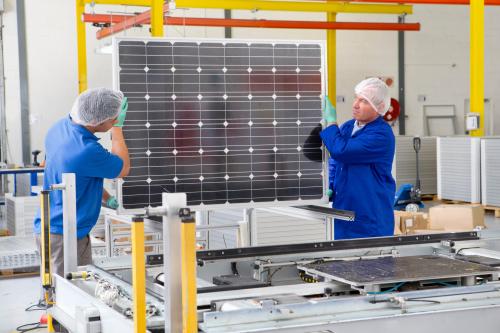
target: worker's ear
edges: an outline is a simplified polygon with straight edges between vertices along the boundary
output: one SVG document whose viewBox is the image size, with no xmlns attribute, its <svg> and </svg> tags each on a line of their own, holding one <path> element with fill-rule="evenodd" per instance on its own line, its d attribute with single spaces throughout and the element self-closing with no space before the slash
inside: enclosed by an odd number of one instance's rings
<svg viewBox="0 0 500 333">
<path fill-rule="evenodd" d="M 94 133 L 98 132 L 102 132 L 104 127 L 104 124 L 102 123 L 100 124 L 99 124 L 95 126 L 87 126 L 87 127 L 90 131 Z"/>
<path fill-rule="evenodd" d="M 385 110 L 385 106 L 386 107 L 384 102 L 382 102 L 377 106 L 378 108 L 378 110 L 374 110 L 379 114 L 381 114 L 377 111 L 380 110 Z"/>
</svg>

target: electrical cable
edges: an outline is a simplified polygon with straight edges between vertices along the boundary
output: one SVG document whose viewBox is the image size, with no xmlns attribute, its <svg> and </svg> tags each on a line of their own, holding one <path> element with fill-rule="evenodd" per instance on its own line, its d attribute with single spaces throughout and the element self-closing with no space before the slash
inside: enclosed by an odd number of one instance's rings
<svg viewBox="0 0 500 333">
<path fill-rule="evenodd" d="M 35 323 L 30 323 L 19 326 L 16 329 L 16 331 L 22 333 L 30 331 L 41 328 L 47 328 L 47 326 L 46 325 L 42 325 L 38 322 L 33 322 Z"/>
<path fill-rule="evenodd" d="M 160 272 L 159 275 L 158 273 L 154 279 L 154 282 L 160 284 L 160 285 L 164 285 L 164 281 L 163 281 L 159 279 L 160 277 L 160 276 L 164 275 L 164 272 Z"/>
<path fill-rule="evenodd" d="M 463 250 L 472 249 L 477 249 L 481 247 L 466 247 L 468 248 L 463 248 L 459 249 L 456 253 L 456 255 L 461 254 L 459 253 Z"/>
<path fill-rule="evenodd" d="M 410 299 L 406 299 L 406 301 L 419 302 L 425 302 L 430 303 L 441 304 L 441 302 L 436 300 L 417 299 L 413 298 L 408 298 Z"/>
<path fill-rule="evenodd" d="M 272 281 L 272 277 L 279 271 L 285 267 L 283 266 L 278 268 L 275 271 L 269 275 L 267 279 L 269 283 L 270 282 Z"/>
<path fill-rule="evenodd" d="M 367 292 L 368 295 L 377 295 L 389 293 L 395 291 L 400 287 L 406 283 L 407 282 L 400 282 L 391 288 L 387 290 L 379 292 Z"/>
<path fill-rule="evenodd" d="M 32 311 L 38 311 L 45 310 L 47 309 L 47 305 L 44 300 L 45 299 L 40 299 L 37 304 L 33 304 L 26 308 L 25 311 L 29 312 Z"/>
</svg>

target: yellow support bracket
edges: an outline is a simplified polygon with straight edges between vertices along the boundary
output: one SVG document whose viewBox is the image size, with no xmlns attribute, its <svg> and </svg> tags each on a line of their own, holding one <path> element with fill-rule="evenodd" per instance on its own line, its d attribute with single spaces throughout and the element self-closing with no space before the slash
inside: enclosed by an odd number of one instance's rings
<svg viewBox="0 0 500 333">
<path fill-rule="evenodd" d="M 144 230 L 144 221 L 142 217 L 133 217 L 131 226 L 132 246 L 132 271 L 133 293 L 133 306 L 134 328 L 135 333 L 146 333 L 146 306 L 145 257 Z"/>
<path fill-rule="evenodd" d="M 484 53 L 484 0 L 470 0 L 470 78 L 470 112 L 478 114 L 480 121 L 479 129 L 471 131 L 469 135 L 476 137 L 484 136 Z"/>
<path fill-rule="evenodd" d="M 196 272 L 196 229 L 195 220 L 189 216 L 182 219 L 181 228 L 181 243 L 182 261 L 181 265 L 182 279 L 182 307 L 183 329 L 183 333 L 193 333 L 198 332 L 197 321 L 197 295 Z"/>
<path fill-rule="evenodd" d="M 177 8 L 193 8 L 216 9 L 240 10 L 287 11 L 312 12 L 324 12 L 347 13 L 382 14 L 412 14 L 414 8 L 410 5 L 373 4 L 355 4 L 344 2 L 315 2 L 275 1 L 268 1 L 256 0 L 252 1 L 242 0 L 212 0 L 208 1 L 192 0 L 175 0 Z"/>
</svg>

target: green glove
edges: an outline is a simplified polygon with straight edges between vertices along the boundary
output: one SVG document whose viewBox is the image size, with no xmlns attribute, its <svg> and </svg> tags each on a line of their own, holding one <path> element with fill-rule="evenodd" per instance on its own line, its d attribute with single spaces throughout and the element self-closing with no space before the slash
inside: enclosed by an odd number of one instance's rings
<svg viewBox="0 0 500 333">
<path fill-rule="evenodd" d="M 326 191 L 326 195 L 330 198 L 331 198 L 333 194 L 333 190 L 329 189 Z"/>
<path fill-rule="evenodd" d="M 112 126 L 119 127 L 123 127 L 124 122 L 126 117 L 126 113 L 128 108 L 128 102 L 127 97 L 124 97 L 121 104 L 120 111 L 120 112 L 117 118 L 117 122 Z"/>
<path fill-rule="evenodd" d="M 110 196 L 106 202 L 106 206 L 112 209 L 117 209 L 119 206 L 117 199 L 113 196 Z"/>
<path fill-rule="evenodd" d="M 326 122 L 331 123 L 333 123 L 337 121 L 337 113 L 335 108 L 330 101 L 328 96 L 325 96 L 325 106 L 323 112 L 323 118 Z"/>
</svg>

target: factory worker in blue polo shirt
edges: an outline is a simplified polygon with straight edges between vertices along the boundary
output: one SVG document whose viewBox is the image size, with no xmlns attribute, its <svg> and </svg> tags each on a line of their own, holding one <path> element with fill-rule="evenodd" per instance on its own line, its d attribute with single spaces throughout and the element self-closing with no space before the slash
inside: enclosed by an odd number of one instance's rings
<svg viewBox="0 0 500 333">
<path fill-rule="evenodd" d="M 355 98 L 352 109 L 353 119 L 338 127 L 335 109 L 327 98 L 323 117 L 328 126 L 320 133 L 323 142 L 330 154 L 330 185 L 329 194 L 332 198 L 334 208 L 354 211 L 356 216 L 354 222 L 335 220 L 334 229 L 334 240 L 357 238 L 391 236 L 394 228 L 393 203 L 395 192 L 395 182 L 392 176 L 391 171 L 395 150 L 395 138 L 391 128 L 384 120 L 383 116 L 389 108 L 390 104 L 389 89 L 383 81 L 377 78 L 369 78 L 359 83 L 355 88 Z"/>
<path fill-rule="evenodd" d="M 46 162 L 44 176 L 44 189 L 49 189 L 52 184 L 62 183 L 62 173 L 74 173 L 76 177 L 77 242 L 78 265 L 86 265 L 92 263 L 91 247 L 89 233 L 96 223 L 99 215 L 102 200 L 106 199 L 109 205 L 117 206 L 115 200 L 103 191 L 103 180 L 124 177 L 129 173 L 130 161 L 122 130 L 128 105 L 126 97 L 120 92 L 105 88 L 99 88 L 86 91 L 79 95 L 74 103 L 70 114 L 53 125 L 49 130 L 45 139 Z M 62 191 L 51 191 L 50 196 L 50 208 L 51 258 L 53 272 L 62 276 L 64 271 L 63 255 L 63 210 Z M 112 145 L 111 152 L 105 149 L 94 133 L 111 131 Z M 40 218 L 38 213 L 34 221 L 35 232 L 38 245 L 40 244 Z"/>
</svg>

